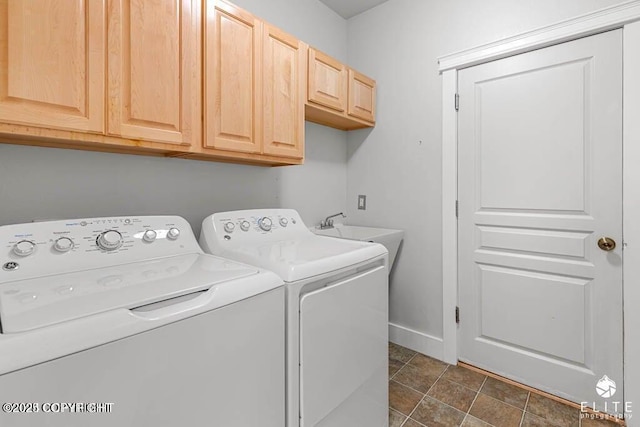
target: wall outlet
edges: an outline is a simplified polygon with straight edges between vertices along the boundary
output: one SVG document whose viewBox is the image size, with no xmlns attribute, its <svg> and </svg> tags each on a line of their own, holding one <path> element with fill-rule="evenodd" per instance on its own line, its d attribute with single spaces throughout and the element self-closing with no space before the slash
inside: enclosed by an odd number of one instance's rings
<svg viewBox="0 0 640 427">
<path fill-rule="evenodd" d="M 358 210 L 366 210 L 366 195 L 359 195 L 358 198 Z"/>
</svg>

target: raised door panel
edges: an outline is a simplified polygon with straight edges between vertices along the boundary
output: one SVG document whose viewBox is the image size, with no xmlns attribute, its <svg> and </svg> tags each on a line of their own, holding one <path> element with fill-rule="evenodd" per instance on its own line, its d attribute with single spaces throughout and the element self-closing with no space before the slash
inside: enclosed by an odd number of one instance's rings
<svg viewBox="0 0 640 427">
<path fill-rule="evenodd" d="M 349 68 L 349 84 L 348 115 L 356 117 L 371 122 L 375 122 L 375 109 L 376 87 L 376 82 L 368 77 Z"/>
<path fill-rule="evenodd" d="M 309 48 L 308 63 L 308 101 L 333 109 L 339 112 L 345 112 L 347 108 L 347 70 L 345 65 L 327 55 L 312 48 Z"/>
<path fill-rule="evenodd" d="M 104 41 L 105 9 L 104 0 L 28 0 L 0 0 L 0 121 L 34 126 L 103 133 L 104 127 Z"/>
<path fill-rule="evenodd" d="M 305 65 L 304 61 L 305 45 L 295 38 L 275 28 L 265 24 L 264 29 L 263 85 L 264 97 L 263 103 L 264 137 L 263 152 L 267 154 L 298 158 L 302 158 L 304 153 L 304 113 Z"/>
<path fill-rule="evenodd" d="M 207 4 L 207 15 L 205 29 L 205 147 L 226 150 L 253 153 L 261 153 L 262 126 L 260 104 L 262 98 L 261 75 L 262 39 L 261 22 L 250 14 L 225 2 L 209 0 Z"/>
<path fill-rule="evenodd" d="M 110 2 L 108 35 L 109 51 L 108 59 L 109 75 L 108 81 L 109 91 L 108 132 L 113 135 L 159 142 L 188 145 L 199 141 L 200 131 L 199 94 L 200 90 L 199 57 L 199 2 L 195 0 L 114 0 Z"/>
</svg>

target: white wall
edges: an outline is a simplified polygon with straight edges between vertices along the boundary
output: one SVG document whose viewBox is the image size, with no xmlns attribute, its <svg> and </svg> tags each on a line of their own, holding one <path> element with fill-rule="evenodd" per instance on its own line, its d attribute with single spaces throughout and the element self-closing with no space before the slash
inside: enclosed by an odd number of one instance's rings
<svg viewBox="0 0 640 427">
<path fill-rule="evenodd" d="M 176 214 L 186 217 L 198 234 L 202 219 L 215 211 L 263 207 L 287 207 L 298 209 L 304 220 L 310 224 L 318 222 L 327 215 L 346 209 L 346 133 L 307 122 L 306 129 L 306 157 L 304 165 L 272 168 L 187 160 L 86 152 L 0 144 L 0 225 L 33 220 L 111 215 Z M 341 59 L 346 59 L 347 22 L 317 0 L 238 0 L 234 3 L 305 41 Z"/>
<path fill-rule="evenodd" d="M 378 84 L 377 125 L 373 130 L 349 133 L 347 211 L 350 223 L 405 229 L 405 239 L 392 276 L 390 300 L 390 321 L 399 327 L 391 335 L 403 343 L 441 358 L 442 352 L 441 157 L 442 113 L 441 78 L 438 73 L 438 57 L 619 3 L 619 0 L 493 0 L 479 1 L 459 0 L 437 1 L 391 0 L 348 21 L 348 56 L 350 65 L 376 79 Z M 356 203 L 358 194 L 367 194 L 367 211 L 358 211 Z"/>
</svg>

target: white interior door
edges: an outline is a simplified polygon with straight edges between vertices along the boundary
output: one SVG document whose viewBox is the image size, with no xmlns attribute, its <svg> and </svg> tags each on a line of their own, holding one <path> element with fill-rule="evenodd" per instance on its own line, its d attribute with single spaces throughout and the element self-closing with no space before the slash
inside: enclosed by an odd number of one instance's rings
<svg viewBox="0 0 640 427">
<path fill-rule="evenodd" d="M 614 400 L 622 400 L 622 31 L 616 30 L 465 69 L 459 73 L 459 250 L 460 360 L 577 402 L 604 403 L 596 391 L 596 382 L 606 375 L 617 383 L 619 394 Z M 599 249 L 598 240 L 606 236 L 618 243 L 613 251 Z"/>
</svg>

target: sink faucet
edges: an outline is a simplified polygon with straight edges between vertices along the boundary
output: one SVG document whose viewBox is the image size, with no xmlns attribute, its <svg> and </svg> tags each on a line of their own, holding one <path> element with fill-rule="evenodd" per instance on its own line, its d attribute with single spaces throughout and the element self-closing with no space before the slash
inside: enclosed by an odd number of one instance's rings
<svg viewBox="0 0 640 427">
<path fill-rule="evenodd" d="M 334 221 L 331 219 L 339 216 L 343 216 L 341 217 L 346 218 L 346 214 L 345 216 L 342 212 L 336 214 L 328 216 L 326 219 L 320 222 L 320 229 L 324 229 L 333 228 Z"/>
</svg>

